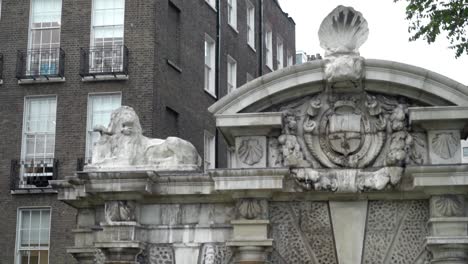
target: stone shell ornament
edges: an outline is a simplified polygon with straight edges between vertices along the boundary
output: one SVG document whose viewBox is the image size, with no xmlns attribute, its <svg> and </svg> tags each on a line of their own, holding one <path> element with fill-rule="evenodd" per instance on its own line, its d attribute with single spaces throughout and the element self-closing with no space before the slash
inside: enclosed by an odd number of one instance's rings
<svg viewBox="0 0 468 264">
<path fill-rule="evenodd" d="M 444 159 L 449 159 L 453 157 L 453 156 L 456 152 L 458 147 L 457 146 L 458 142 L 454 135 L 451 133 L 439 133 L 435 135 L 435 136 L 432 140 L 433 150 L 438 156 Z"/>
<path fill-rule="evenodd" d="M 360 46 L 367 40 L 369 33 L 368 24 L 362 14 L 351 7 L 346 7 L 340 5 L 333 10 L 322 22 L 319 29 L 318 34 L 320 45 L 325 50 L 327 55 L 338 53 L 357 53 Z"/>
<path fill-rule="evenodd" d="M 251 166 L 258 163 L 262 158 L 263 156 L 263 148 L 259 141 L 256 139 L 245 139 L 247 140 L 243 140 L 239 147 L 238 152 L 238 156 L 240 161 Z"/>
</svg>

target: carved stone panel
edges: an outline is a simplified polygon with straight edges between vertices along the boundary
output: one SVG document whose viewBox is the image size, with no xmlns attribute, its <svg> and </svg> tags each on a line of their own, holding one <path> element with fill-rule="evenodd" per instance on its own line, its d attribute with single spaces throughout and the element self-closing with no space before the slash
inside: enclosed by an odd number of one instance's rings
<svg viewBox="0 0 468 264">
<path fill-rule="evenodd" d="M 226 246 L 223 244 L 213 244 L 209 243 L 203 245 L 200 250 L 199 259 L 198 264 L 231 264 L 233 261 L 233 253 L 230 247 Z"/>
<path fill-rule="evenodd" d="M 148 259 L 149 264 L 175 264 L 174 251 L 171 245 L 150 244 L 147 249 L 149 253 Z"/>
<path fill-rule="evenodd" d="M 237 137 L 235 150 L 237 159 L 237 167 L 242 168 L 257 168 L 266 167 L 266 152 L 267 148 L 266 143 L 266 137 L 260 136 L 250 136 L 248 137 Z"/>
<path fill-rule="evenodd" d="M 461 155 L 460 153 L 461 149 L 461 145 L 460 132 L 452 130 L 433 130 L 428 133 L 429 138 L 430 152 L 430 158 L 432 164 L 455 164 L 461 162 Z"/>
<path fill-rule="evenodd" d="M 412 201 L 370 201 L 368 205 L 368 215 L 363 255 L 363 264 L 388 263 L 403 264 L 424 263 L 428 258 L 428 253 L 425 248 L 425 239 L 428 234 L 427 225 L 429 218 L 429 205 L 427 201 L 423 200 L 414 200 Z"/>
<path fill-rule="evenodd" d="M 318 263 L 327 264 L 337 264 L 332 227 L 329 214 L 328 203 L 324 202 L 272 202 L 269 206 L 269 210 L 271 225 L 271 236 L 274 240 L 273 250 L 269 257 L 269 263 L 274 264 Z"/>
</svg>

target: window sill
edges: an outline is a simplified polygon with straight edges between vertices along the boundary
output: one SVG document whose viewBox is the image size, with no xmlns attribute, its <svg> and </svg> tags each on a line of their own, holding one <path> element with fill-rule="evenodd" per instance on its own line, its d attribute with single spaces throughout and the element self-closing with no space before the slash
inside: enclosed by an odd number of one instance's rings
<svg viewBox="0 0 468 264">
<path fill-rule="evenodd" d="M 36 188 L 22 189 L 10 190 L 10 194 L 14 195 L 19 194 L 17 195 L 26 194 L 56 194 L 59 192 L 56 190 L 51 188 L 51 187 L 48 187 L 44 188 Z"/>
<path fill-rule="evenodd" d="M 256 50 L 254 46 L 253 47 L 251 43 L 247 43 L 248 47 L 254 52 L 256 52 Z"/>
<path fill-rule="evenodd" d="M 236 26 L 232 25 L 233 24 L 228 23 L 229 27 L 237 34 L 239 34 L 239 32 Z"/>
<path fill-rule="evenodd" d="M 210 91 L 209 91 L 205 89 L 204 88 L 205 93 L 209 94 L 210 96 L 217 100 L 217 96 Z"/>
<path fill-rule="evenodd" d="M 91 82 L 110 81 L 125 81 L 129 79 L 129 76 L 124 74 L 117 74 L 115 75 L 111 74 L 107 74 L 105 75 L 87 76 L 82 77 L 82 82 Z"/>
<path fill-rule="evenodd" d="M 30 79 L 18 79 L 18 84 L 25 84 L 25 85 L 30 84 L 34 84 L 51 83 L 61 83 L 66 81 L 67 80 L 63 77 L 48 77 L 50 78 L 40 77 L 42 78 Z"/>
<path fill-rule="evenodd" d="M 177 71 L 177 72 L 182 73 L 182 69 L 174 62 L 171 60 L 167 59 L 166 61 L 169 66 L 170 66 Z"/>
<path fill-rule="evenodd" d="M 214 12 L 218 12 L 217 11 L 216 7 L 212 5 L 212 4 L 205 0 L 205 2 Z"/>
</svg>

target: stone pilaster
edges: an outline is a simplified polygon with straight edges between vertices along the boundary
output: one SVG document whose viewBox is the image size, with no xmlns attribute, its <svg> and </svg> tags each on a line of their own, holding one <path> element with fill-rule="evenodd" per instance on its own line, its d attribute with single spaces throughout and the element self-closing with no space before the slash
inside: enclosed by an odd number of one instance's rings
<svg viewBox="0 0 468 264">
<path fill-rule="evenodd" d="M 268 230 L 270 222 L 268 219 L 267 208 L 268 204 L 265 199 L 251 198 L 242 198 L 237 201 L 236 207 L 238 220 L 231 221 L 233 228 L 233 232 L 232 239 L 226 243 L 227 245 L 232 247 L 235 254 L 234 263 L 239 264 L 262 264 L 266 263 L 267 252 L 271 248 L 273 240 L 268 238 Z"/>
<path fill-rule="evenodd" d="M 468 218 L 466 213 L 467 209 L 466 204 L 466 197 L 462 195 L 439 195 L 430 197 L 430 209 L 431 217 L 429 221 L 429 235 L 426 240 L 428 250 L 432 253 L 432 259 L 430 263 L 435 264 L 457 264 L 468 263 Z"/>
</svg>

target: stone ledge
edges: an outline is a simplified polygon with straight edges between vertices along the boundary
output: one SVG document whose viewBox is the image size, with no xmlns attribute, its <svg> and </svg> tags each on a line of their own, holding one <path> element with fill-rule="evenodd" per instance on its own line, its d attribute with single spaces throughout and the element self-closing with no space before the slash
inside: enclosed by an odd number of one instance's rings
<svg viewBox="0 0 468 264">
<path fill-rule="evenodd" d="M 18 80 L 18 84 L 22 85 L 35 84 L 54 83 L 61 83 L 66 81 L 65 77 L 50 77 L 48 78 L 27 79 L 20 79 Z"/>
<path fill-rule="evenodd" d="M 435 237 L 433 236 L 429 236 L 427 237 L 426 238 L 426 244 L 431 245 L 450 244 L 464 244 L 468 245 L 468 236 L 439 236 Z"/>
<path fill-rule="evenodd" d="M 226 244 L 227 246 L 246 247 L 250 246 L 271 247 L 273 244 L 273 239 L 267 239 L 263 240 L 235 240 L 227 241 Z"/>
<path fill-rule="evenodd" d="M 289 169 L 285 168 L 267 169 L 220 169 L 209 171 L 210 176 L 213 178 L 215 185 L 214 190 L 221 191 L 250 190 L 279 190 L 283 189 L 283 180 L 285 176 L 289 174 Z"/>
</svg>

